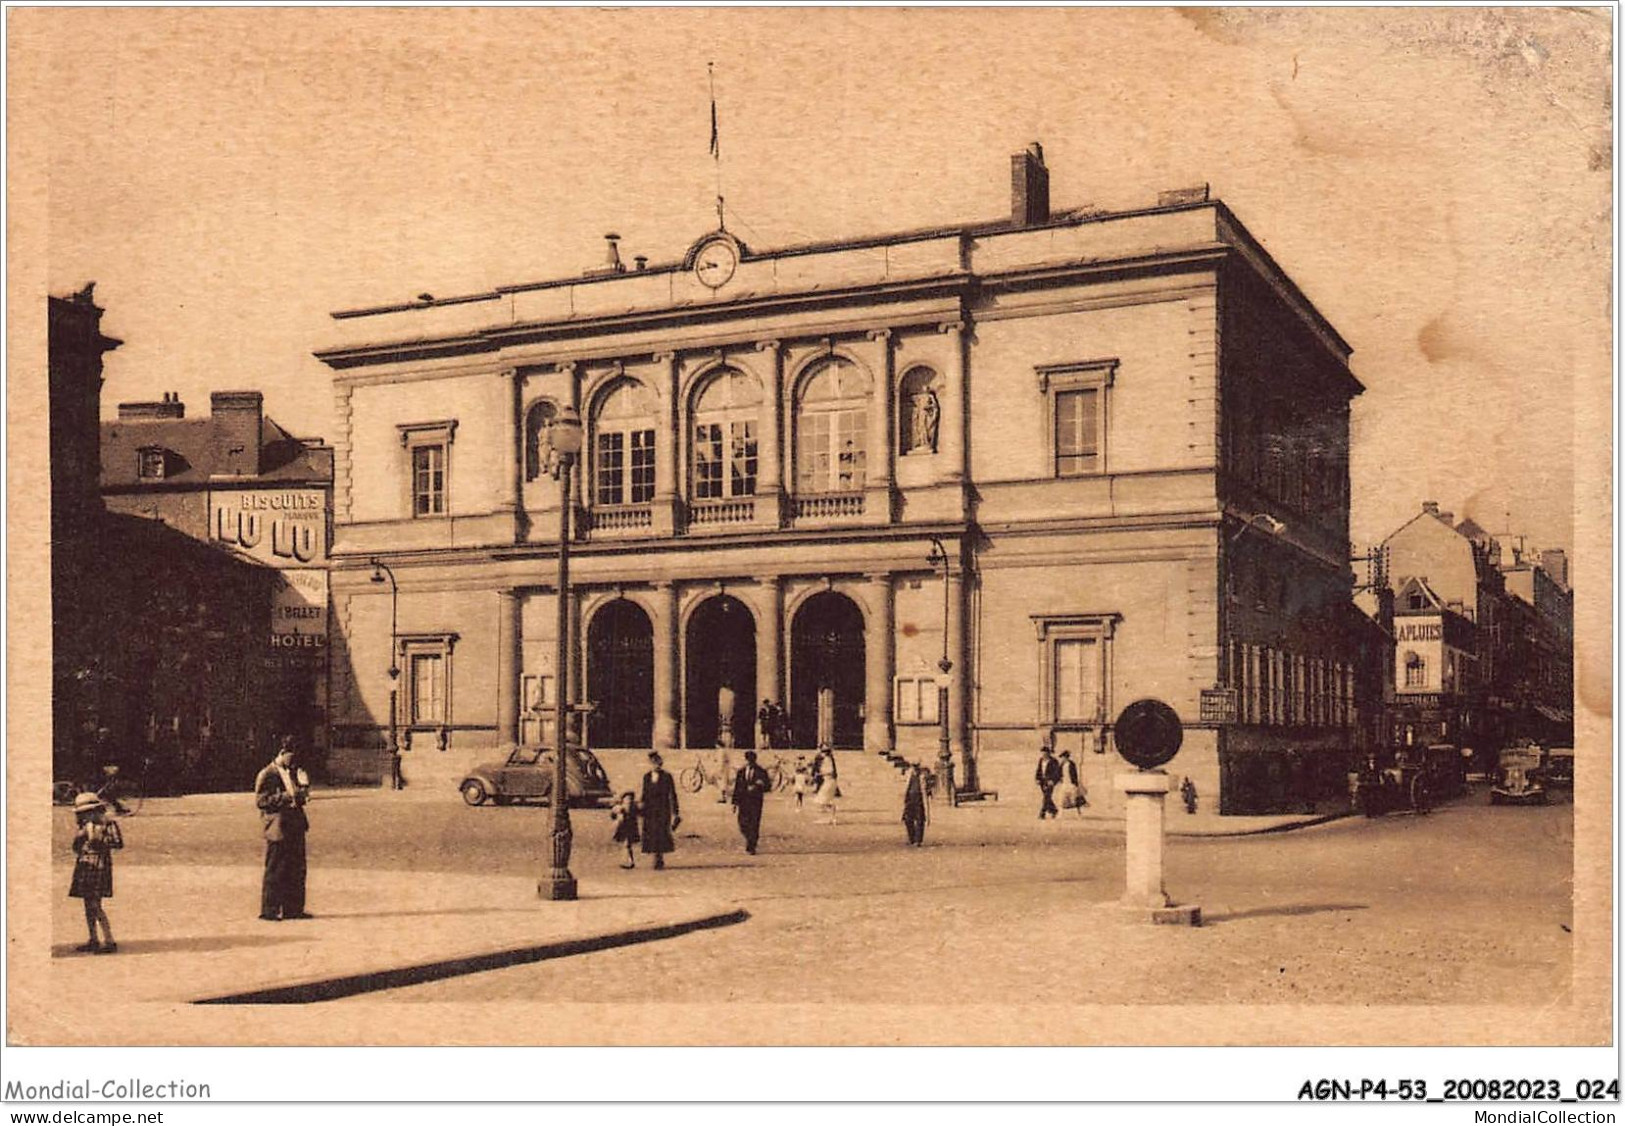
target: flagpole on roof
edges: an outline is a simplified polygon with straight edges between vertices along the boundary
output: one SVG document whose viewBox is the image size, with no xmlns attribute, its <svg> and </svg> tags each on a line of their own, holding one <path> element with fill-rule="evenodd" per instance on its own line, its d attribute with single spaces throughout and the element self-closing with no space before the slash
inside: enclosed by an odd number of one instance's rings
<svg viewBox="0 0 1625 1126">
<path fill-rule="evenodd" d="M 720 155 L 718 113 L 715 95 L 713 63 L 708 62 L 707 66 L 710 97 L 710 106 L 711 122 L 709 151 L 714 160 L 716 179 L 716 207 L 718 218 L 719 230 L 725 229 L 724 212 L 724 203 L 720 162 Z"/>
</svg>

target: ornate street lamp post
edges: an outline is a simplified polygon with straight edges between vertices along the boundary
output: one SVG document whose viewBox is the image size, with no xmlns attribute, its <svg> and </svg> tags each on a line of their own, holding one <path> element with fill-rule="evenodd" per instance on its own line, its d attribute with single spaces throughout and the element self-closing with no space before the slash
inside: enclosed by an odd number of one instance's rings
<svg viewBox="0 0 1625 1126">
<path fill-rule="evenodd" d="M 938 775 L 943 782 L 944 796 L 951 806 L 956 806 L 958 794 L 954 779 L 949 718 L 949 694 L 948 677 L 954 665 L 949 656 L 949 601 L 950 597 L 949 556 L 941 540 L 933 536 L 931 550 L 928 560 L 934 567 L 940 563 L 943 574 L 943 653 L 937 665 L 942 675 L 937 690 L 939 729 Z"/>
<path fill-rule="evenodd" d="M 552 812 L 552 865 L 546 877 L 538 883 L 538 895 L 553 901 L 576 900 L 577 882 L 568 867 L 572 848 L 572 832 L 568 808 L 566 758 L 568 747 L 567 724 L 570 710 L 569 653 L 568 638 L 569 614 L 569 557 L 571 530 L 571 473 L 583 441 L 582 421 L 575 407 L 563 406 L 549 428 L 553 472 L 560 481 L 560 527 L 558 547 L 556 684 L 554 738 L 554 770 L 550 804 Z"/>
<path fill-rule="evenodd" d="M 370 560 L 373 567 L 372 582 L 381 584 L 387 580 L 391 593 L 390 661 L 388 673 L 390 679 L 389 708 L 389 751 L 392 757 L 399 755 L 398 728 L 398 679 L 400 672 L 398 665 L 398 586 L 392 570 L 375 557 Z"/>
</svg>

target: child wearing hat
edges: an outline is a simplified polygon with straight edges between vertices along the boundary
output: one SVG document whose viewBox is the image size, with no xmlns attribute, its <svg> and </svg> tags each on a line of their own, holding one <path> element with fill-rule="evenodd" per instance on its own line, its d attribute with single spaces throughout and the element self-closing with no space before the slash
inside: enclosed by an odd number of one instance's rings
<svg viewBox="0 0 1625 1126">
<path fill-rule="evenodd" d="M 118 950 L 101 900 L 113 896 L 113 869 L 112 850 L 124 847 L 118 823 L 106 817 L 106 804 L 95 793 L 80 793 L 75 800 L 75 814 L 78 826 L 72 845 L 76 858 L 69 893 L 70 897 L 82 899 L 90 940 L 76 948 L 82 952 L 109 954 Z M 98 921 L 105 941 L 98 938 L 97 927 Z"/>
</svg>

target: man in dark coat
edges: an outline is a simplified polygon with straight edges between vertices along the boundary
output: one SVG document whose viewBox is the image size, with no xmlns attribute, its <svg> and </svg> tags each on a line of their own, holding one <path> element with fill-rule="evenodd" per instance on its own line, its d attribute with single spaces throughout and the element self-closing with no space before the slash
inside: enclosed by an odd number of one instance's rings
<svg viewBox="0 0 1625 1126">
<path fill-rule="evenodd" d="M 1063 778 L 1062 768 L 1058 760 L 1054 758 L 1050 746 L 1043 745 L 1035 773 L 1035 779 L 1041 791 L 1042 799 L 1039 815 L 1040 821 L 1047 816 L 1058 817 L 1058 810 L 1053 799 L 1053 791 Z"/>
<path fill-rule="evenodd" d="M 745 765 L 739 769 L 734 780 L 732 792 L 732 802 L 736 810 L 738 825 L 745 842 L 745 849 L 748 854 L 756 854 L 765 795 L 772 787 L 771 780 L 765 769 L 758 765 L 756 751 L 745 751 Z"/>
<path fill-rule="evenodd" d="M 927 802 L 923 768 L 918 762 L 911 765 L 904 793 L 902 817 L 908 836 L 908 845 L 916 847 L 923 846 L 925 828 L 927 821 Z"/>
<path fill-rule="evenodd" d="M 652 768 L 643 776 L 639 809 L 642 820 L 641 852 L 654 855 L 654 869 L 664 869 L 664 854 L 675 849 L 674 833 L 681 821 L 677 792 L 672 776 L 663 770 L 663 761 L 659 753 L 652 753 L 648 756 Z"/>
<path fill-rule="evenodd" d="M 296 768 L 292 737 L 283 737 L 273 761 L 260 771 L 255 780 L 256 805 L 262 816 L 266 848 L 260 918 L 267 921 L 311 918 L 305 910 L 307 817 L 304 808 L 308 795 L 308 783 Z"/>
</svg>

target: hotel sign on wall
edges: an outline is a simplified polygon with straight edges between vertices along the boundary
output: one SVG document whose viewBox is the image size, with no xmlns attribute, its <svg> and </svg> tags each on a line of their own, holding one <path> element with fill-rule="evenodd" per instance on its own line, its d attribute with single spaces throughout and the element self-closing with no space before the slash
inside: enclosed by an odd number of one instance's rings
<svg viewBox="0 0 1625 1126">
<path fill-rule="evenodd" d="M 322 566 L 327 560 L 327 521 L 325 492 L 314 489 L 222 490 L 211 494 L 210 538 L 268 565 L 284 568 Z"/>
</svg>

